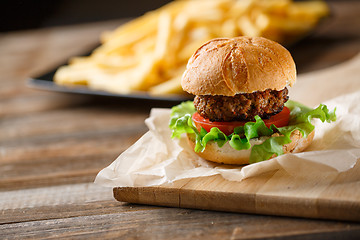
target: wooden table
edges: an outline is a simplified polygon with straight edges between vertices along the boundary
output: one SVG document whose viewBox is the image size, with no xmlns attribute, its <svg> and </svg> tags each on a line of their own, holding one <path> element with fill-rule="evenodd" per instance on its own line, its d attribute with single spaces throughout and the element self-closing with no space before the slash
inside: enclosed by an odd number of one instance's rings
<svg viewBox="0 0 360 240">
<path fill-rule="evenodd" d="M 97 186 L 92 183 L 98 171 L 112 162 L 118 155 L 132 144 L 147 131 L 144 121 L 152 107 L 166 107 L 172 104 L 161 102 L 148 102 L 63 94 L 30 89 L 26 85 L 27 77 L 40 75 L 63 63 L 70 56 L 80 54 L 87 51 L 97 44 L 99 35 L 103 30 L 116 28 L 122 21 L 107 22 L 18 32 L 4 33 L 0 35 L 0 225 L 0 239 L 25 238 L 112 238 L 141 239 L 246 239 L 250 238 L 311 239 L 354 238 L 360 236 L 360 223 L 266 216 L 137 205 L 118 202 L 113 199 L 111 189 Z M 332 66 L 349 59 L 360 51 L 360 1 L 339 2 L 330 2 L 333 9 L 333 16 L 312 35 L 291 49 L 300 74 Z"/>
</svg>

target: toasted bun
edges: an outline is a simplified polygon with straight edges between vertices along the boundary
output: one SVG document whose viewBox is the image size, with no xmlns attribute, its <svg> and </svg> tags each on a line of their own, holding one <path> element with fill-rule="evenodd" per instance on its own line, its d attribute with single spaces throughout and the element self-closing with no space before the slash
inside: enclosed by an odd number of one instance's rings
<svg viewBox="0 0 360 240">
<path fill-rule="evenodd" d="M 241 165 L 245 164 L 249 164 L 249 161 L 251 149 L 245 150 L 236 150 L 231 147 L 228 142 L 220 148 L 215 142 L 208 142 L 204 151 L 202 152 L 196 152 L 199 156 L 207 160 L 214 162 L 226 164 L 237 164 Z M 302 138 L 302 134 L 296 129 L 290 136 L 291 142 L 283 146 L 284 154 L 289 153 L 295 153 L 300 152 L 306 149 L 311 143 L 314 137 L 314 130 L 306 138 Z M 188 141 L 193 150 L 195 146 L 195 141 L 194 137 L 190 134 L 188 134 Z M 266 138 L 262 139 L 250 140 L 251 146 L 261 144 Z M 276 155 L 272 156 L 276 158 Z"/>
<path fill-rule="evenodd" d="M 263 91 L 267 89 L 276 90 L 282 90 L 288 85 L 292 86 L 295 82 L 296 78 L 296 69 L 295 64 L 289 52 L 279 44 L 273 41 L 260 37 L 239 37 L 235 38 L 230 38 L 215 39 L 206 43 L 197 50 L 189 60 L 186 71 L 184 72 L 181 83 L 184 91 L 194 95 L 216 95 L 233 96 L 240 93 L 249 93 L 257 91 Z"/>
</svg>

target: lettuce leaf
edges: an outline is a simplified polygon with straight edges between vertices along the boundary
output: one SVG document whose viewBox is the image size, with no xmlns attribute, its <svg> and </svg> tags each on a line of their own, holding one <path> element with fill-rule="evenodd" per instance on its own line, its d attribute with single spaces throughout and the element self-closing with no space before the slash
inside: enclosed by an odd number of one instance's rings
<svg viewBox="0 0 360 240">
<path fill-rule="evenodd" d="M 191 117 L 196 110 L 193 104 L 193 102 L 189 101 L 185 102 L 184 102 L 179 105 L 172 107 L 171 117 L 170 119 L 169 128 L 173 130 L 172 133 L 172 138 L 177 137 L 179 138 L 181 134 L 186 133 L 193 133 L 200 134 L 197 130 L 192 121 Z"/>
<path fill-rule="evenodd" d="M 326 105 L 320 104 L 317 108 L 313 109 L 294 101 L 289 101 L 285 104 L 290 110 L 290 121 L 288 126 L 278 128 L 272 125 L 269 129 L 258 115 L 255 118 L 255 122 L 248 122 L 243 126 L 235 128 L 233 133 L 227 136 L 217 128 L 213 128 L 208 132 L 203 128 L 199 131 L 195 126 L 192 120 L 191 116 L 196 111 L 192 101 L 188 101 L 173 107 L 171 113 L 169 126 L 172 131 L 172 137 L 179 137 L 184 133 L 194 134 L 196 141 L 195 152 L 203 151 L 209 141 L 215 141 L 220 148 L 228 141 L 230 146 L 236 150 L 251 149 L 250 139 L 265 136 L 269 137 L 263 143 L 253 146 L 251 150 L 250 163 L 260 162 L 271 158 L 274 154 L 278 156 L 283 154 L 283 145 L 291 142 L 290 136 L 293 131 L 298 130 L 302 133 L 303 137 L 306 137 L 315 129 L 310 120 L 317 118 L 324 122 L 329 122 L 336 121 L 335 109 L 330 112 Z M 270 136 L 277 132 L 280 133 L 279 136 Z"/>
</svg>

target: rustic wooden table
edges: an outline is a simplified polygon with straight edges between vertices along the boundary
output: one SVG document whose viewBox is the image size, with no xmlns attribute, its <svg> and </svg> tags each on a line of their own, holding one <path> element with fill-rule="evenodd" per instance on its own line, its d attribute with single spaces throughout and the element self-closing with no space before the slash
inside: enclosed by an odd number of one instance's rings
<svg viewBox="0 0 360 240">
<path fill-rule="evenodd" d="M 111 189 L 97 186 L 92 183 L 98 171 L 112 162 L 118 155 L 132 144 L 148 130 L 143 123 L 152 107 L 166 107 L 172 104 L 161 102 L 148 102 L 74 95 L 34 90 L 26 86 L 27 77 L 40 75 L 63 63 L 68 57 L 86 52 L 97 44 L 99 34 L 106 29 L 113 29 L 123 21 L 111 21 L 91 24 L 51 28 L 38 30 L 4 33 L 0 35 L 0 209 L 0 239 L 25 238 L 78 238 L 175 239 L 246 239 L 250 238 L 295 239 L 326 239 L 355 238 L 360 236 L 360 223 L 227 213 L 129 204 L 115 201 Z M 360 1 L 341 2 L 330 2 L 334 15 L 328 20 L 310 37 L 290 49 L 297 63 L 299 74 L 332 66 L 351 58 L 360 51 Z"/>
</svg>

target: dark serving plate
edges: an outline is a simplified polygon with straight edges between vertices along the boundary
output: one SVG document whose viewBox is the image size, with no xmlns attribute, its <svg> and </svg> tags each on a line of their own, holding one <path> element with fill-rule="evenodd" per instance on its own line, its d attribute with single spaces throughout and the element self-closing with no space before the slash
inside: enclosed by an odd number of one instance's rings
<svg viewBox="0 0 360 240">
<path fill-rule="evenodd" d="M 37 89 L 59 92 L 68 93 L 81 94 L 86 95 L 101 96 L 121 98 L 126 99 L 131 99 L 155 101 L 168 102 L 173 102 L 177 103 L 188 100 L 193 100 L 193 97 L 189 95 L 177 95 L 173 94 L 158 96 L 151 95 L 146 92 L 134 92 L 130 94 L 121 94 L 98 90 L 91 89 L 86 86 L 79 85 L 67 86 L 57 84 L 53 81 L 53 77 L 57 69 L 57 68 L 52 71 L 41 76 L 34 78 L 29 78 L 27 83 L 29 87 Z M 314 30 L 290 43 L 287 47 L 292 47 L 298 42 L 304 39 L 309 38 L 314 33 L 318 26 Z M 325 17 L 321 19 L 318 25 L 323 25 L 326 20 L 331 17 Z M 91 51 L 86 54 L 80 56 L 89 56 L 92 51 Z M 99 46 L 97 46 L 92 49 L 94 49 Z"/>
<path fill-rule="evenodd" d="M 27 85 L 32 88 L 57 92 L 90 95 L 97 96 L 114 97 L 119 98 L 134 99 L 151 100 L 155 101 L 178 102 L 184 101 L 193 99 L 189 96 L 183 95 L 170 95 L 157 96 L 151 95 L 145 92 L 136 92 L 129 94 L 120 94 L 104 91 L 91 89 L 86 86 L 79 85 L 69 86 L 58 85 L 53 81 L 53 77 L 57 69 L 38 77 L 34 78 L 28 78 Z"/>
</svg>

